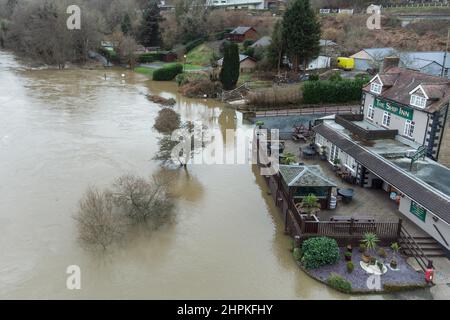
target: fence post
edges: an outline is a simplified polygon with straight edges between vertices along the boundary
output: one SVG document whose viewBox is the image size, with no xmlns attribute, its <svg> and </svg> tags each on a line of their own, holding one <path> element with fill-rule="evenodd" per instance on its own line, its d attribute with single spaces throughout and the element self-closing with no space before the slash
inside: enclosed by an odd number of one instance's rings
<svg viewBox="0 0 450 320">
<path fill-rule="evenodd" d="M 354 224 L 354 218 L 352 217 L 350 221 L 350 223 L 349 234 L 351 235 L 353 234 Z"/>
<path fill-rule="evenodd" d="M 400 238 L 401 234 L 402 223 L 402 219 L 399 219 L 397 230 L 397 240 Z"/>
</svg>

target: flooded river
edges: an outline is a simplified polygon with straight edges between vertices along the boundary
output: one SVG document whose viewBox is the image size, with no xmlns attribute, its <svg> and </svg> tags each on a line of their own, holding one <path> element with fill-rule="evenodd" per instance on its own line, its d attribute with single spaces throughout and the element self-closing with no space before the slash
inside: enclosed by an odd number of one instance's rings
<svg viewBox="0 0 450 320">
<path fill-rule="evenodd" d="M 136 234 L 131 241 L 105 255 L 94 254 L 79 247 L 74 219 L 80 197 L 90 185 L 105 186 L 121 175 L 128 173 L 147 176 L 161 169 L 159 163 L 152 160 L 157 148 L 157 134 L 152 128 L 159 106 L 146 100 L 145 93 L 159 94 L 177 99 L 175 108 L 185 120 L 201 120 L 211 128 L 249 128 L 233 110 L 225 108 L 215 101 L 185 99 L 177 94 L 175 83 L 155 83 L 140 75 L 120 70 L 24 70 L 9 53 L 0 53 L 0 298 L 99 298 L 188 299 L 201 298 L 347 299 L 352 297 L 339 294 L 304 275 L 295 264 L 289 251 L 290 239 L 283 234 L 282 222 L 257 171 L 249 165 L 191 165 L 187 171 L 177 171 L 175 177 L 178 202 L 176 223 L 151 234 Z M 82 269 L 81 290 L 67 290 L 66 285 L 66 267 L 77 264 Z M 363 298 L 383 298 L 378 295 Z"/>
</svg>

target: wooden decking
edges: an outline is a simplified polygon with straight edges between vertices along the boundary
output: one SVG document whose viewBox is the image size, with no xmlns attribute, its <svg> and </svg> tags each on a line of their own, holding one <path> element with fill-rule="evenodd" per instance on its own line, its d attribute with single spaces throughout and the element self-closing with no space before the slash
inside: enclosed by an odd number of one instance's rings
<svg viewBox="0 0 450 320">
<path fill-rule="evenodd" d="M 347 106 L 317 106 L 304 108 L 294 109 L 267 110 L 254 111 L 254 117 L 269 117 L 284 116 L 307 115 L 313 115 L 318 114 L 322 115 L 341 114 L 355 114 L 360 113 L 361 107 L 358 105 L 351 105 Z"/>
</svg>

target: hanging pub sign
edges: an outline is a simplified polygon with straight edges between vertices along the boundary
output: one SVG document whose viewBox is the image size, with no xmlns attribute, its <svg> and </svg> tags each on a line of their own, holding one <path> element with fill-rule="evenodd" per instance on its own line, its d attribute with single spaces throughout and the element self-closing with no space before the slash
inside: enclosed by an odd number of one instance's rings
<svg viewBox="0 0 450 320">
<path fill-rule="evenodd" d="M 414 111 L 415 110 L 401 106 L 399 104 L 392 102 L 385 101 L 375 97 L 374 106 L 378 108 L 386 111 L 399 116 L 406 119 L 411 120 L 413 119 L 413 115 Z"/>
<path fill-rule="evenodd" d="M 422 207 L 415 202 L 413 201 L 411 201 L 410 212 L 422 221 L 425 222 L 427 210 Z"/>
</svg>

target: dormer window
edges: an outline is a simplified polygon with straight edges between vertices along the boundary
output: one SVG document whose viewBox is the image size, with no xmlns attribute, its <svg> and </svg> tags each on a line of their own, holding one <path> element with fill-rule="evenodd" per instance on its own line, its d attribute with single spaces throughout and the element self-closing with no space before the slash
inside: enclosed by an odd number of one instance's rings
<svg viewBox="0 0 450 320">
<path fill-rule="evenodd" d="M 427 99 L 423 97 L 413 94 L 411 96 L 410 104 L 413 106 L 421 108 L 425 108 L 426 106 Z"/>
<path fill-rule="evenodd" d="M 378 83 L 374 82 L 372 82 L 371 85 L 370 91 L 373 93 L 377 94 L 381 94 L 382 89 L 382 85 Z"/>
</svg>

